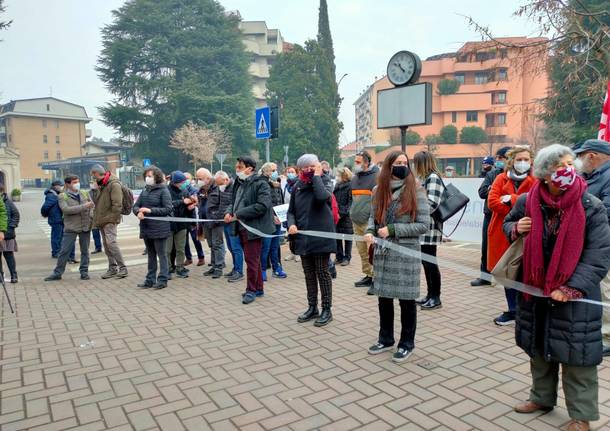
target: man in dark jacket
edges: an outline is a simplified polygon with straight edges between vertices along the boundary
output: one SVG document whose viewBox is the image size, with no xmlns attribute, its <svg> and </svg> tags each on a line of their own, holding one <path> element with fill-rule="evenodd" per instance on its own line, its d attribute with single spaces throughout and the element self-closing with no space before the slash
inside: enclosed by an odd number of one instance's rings
<svg viewBox="0 0 610 431">
<path fill-rule="evenodd" d="M 57 258 L 61 249 L 61 245 L 64 229 L 63 216 L 59 204 L 58 197 L 62 190 L 63 183 L 60 181 L 53 181 L 50 188 L 44 191 L 45 199 L 41 209 L 41 215 L 47 219 L 48 223 L 51 227 L 51 249 L 53 258 Z M 69 257 L 69 261 L 75 261 L 75 250 L 73 249 Z"/>
<path fill-rule="evenodd" d="M 234 188 L 233 192 L 232 203 L 228 209 L 225 218 L 225 223 L 234 223 L 234 227 L 239 235 L 244 252 L 247 266 L 247 288 L 242 300 L 242 304 L 251 304 L 256 298 L 264 295 L 260 257 L 262 249 L 262 240 L 260 236 L 247 230 L 238 220 L 265 234 L 272 234 L 275 230 L 271 202 L 271 193 L 267 179 L 255 174 L 256 163 L 251 157 L 243 156 L 237 159 L 235 170 L 240 182 Z"/>
<path fill-rule="evenodd" d="M 484 199 L 484 217 L 482 230 L 481 263 L 480 269 L 482 275 L 490 276 L 487 270 L 487 253 L 488 229 L 492 216 L 492 211 L 489 209 L 487 201 L 489 191 L 497 176 L 504 171 L 506 160 L 506 154 L 511 147 L 505 146 L 496 151 L 494 166 L 496 166 L 487 172 L 481 185 L 479 188 L 478 193 L 481 199 Z M 470 282 L 471 286 L 484 286 L 492 284 L 489 281 L 482 278 L 478 278 Z"/>
<path fill-rule="evenodd" d="M 354 174 L 352 178 L 352 195 L 353 199 L 350 214 L 352 220 L 354 233 L 356 235 L 363 236 L 366 232 L 370 213 L 372 194 L 372 190 L 376 185 L 376 181 L 379 171 L 377 165 L 371 165 L 371 157 L 368 152 L 363 151 L 355 155 L 354 166 Z M 364 277 L 355 283 L 355 287 L 370 287 L 373 283 L 373 268 L 368 259 L 368 247 L 366 243 L 357 241 L 356 245 L 361 259 L 362 270 Z"/>
<path fill-rule="evenodd" d="M 244 252 L 239 237 L 234 230 L 233 224 L 227 224 L 225 223 L 223 227 L 226 243 L 232 257 L 233 267 L 232 271 L 226 274 L 225 275 L 230 283 L 237 282 L 243 279 Z M 220 170 L 216 179 L 216 183 L 220 189 L 223 199 L 223 203 L 225 200 L 229 203 L 225 209 L 225 214 L 232 201 L 233 192 L 235 185 L 239 180 L 232 179 L 225 173 Z"/>
<path fill-rule="evenodd" d="M 608 217 L 610 221 L 610 143 L 600 140 L 593 139 L 585 141 L 579 148 L 574 150 L 582 164 L 582 170 L 586 181 L 588 185 L 588 192 L 600 199 L 606 208 Z M 603 352 L 604 356 L 610 356 L 610 308 L 604 306 L 602 324 L 603 346 L 604 344 Z M 610 303 L 610 273 L 601 281 L 601 288 L 602 300 L 606 303 Z"/>
<path fill-rule="evenodd" d="M 171 234 L 168 239 L 167 244 L 167 249 L 168 259 L 171 259 L 172 250 L 175 250 L 175 273 L 178 278 L 188 278 L 188 271 L 185 267 L 185 249 L 186 237 L 189 224 L 181 222 L 171 222 Z M 188 207 L 195 202 L 189 195 L 188 188 L 189 184 L 185 175 L 180 171 L 173 171 L 170 177 L 170 184 L 169 189 L 172 201 L 173 211 L 174 217 L 189 217 L 189 211 Z"/>
</svg>

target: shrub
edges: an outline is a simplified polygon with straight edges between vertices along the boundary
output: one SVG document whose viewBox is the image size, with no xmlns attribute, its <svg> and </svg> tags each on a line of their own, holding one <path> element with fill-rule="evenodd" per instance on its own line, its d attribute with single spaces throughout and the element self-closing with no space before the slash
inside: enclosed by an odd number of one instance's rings
<svg viewBox="0 0 610 431">
<path fill-rule="evenodd" d="M 458 130 L 455 126 L 451 125 L 445 125 L 440 131 L 440 137 L 442 142 L 446 144 L 456 144 L 457 142 Z"/>
<path fill-rule="evenodd" d="M 460 142 L 470 144 L 477 144 L 486 142 L 489 139 L 486 133 L 481 127 L 475 126 L 463 127 L 460 134 Z"/>
<path fill-rule="evenodd" d="M 437 93 L 440 95 L 449 95 L 454 94 L 458 92 L 460 87 L 460 82 L 456 80 L 452 79 L 442 79 L 437 86 Z"/>
</svg>

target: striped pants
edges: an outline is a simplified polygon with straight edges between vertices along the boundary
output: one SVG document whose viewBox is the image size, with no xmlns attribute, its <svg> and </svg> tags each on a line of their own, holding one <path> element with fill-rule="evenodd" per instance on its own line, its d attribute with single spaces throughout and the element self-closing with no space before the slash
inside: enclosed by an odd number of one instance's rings
<svg viewBox="0 0 610 431">
<path fill-rule="evenodd" d="M 318 290 L 318 283 L 321 293 L 321 304 L 323 309 L 330 309 L 332 304 L 332 280 L 328 265 L 330 253 L 301 256 L 301 260 L 306 282 L 308 303 L 311 306 L 317 306 Z"/>
</svg>

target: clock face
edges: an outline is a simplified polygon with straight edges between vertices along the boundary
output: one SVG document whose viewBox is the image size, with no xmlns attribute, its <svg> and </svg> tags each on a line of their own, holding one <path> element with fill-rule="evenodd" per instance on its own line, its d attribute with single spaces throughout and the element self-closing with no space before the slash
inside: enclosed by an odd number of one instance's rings
<svg viewBox="0 0 610 431">
<path fill-rule="evenodd" d="M 391 58 L 387 68 L 387 75 L 392 84 L 399 86 L 415 81 L 419 76 L 421 69 L 421 63 L 416 55 L 407 51 L 400 51 Z"/>
</svg>

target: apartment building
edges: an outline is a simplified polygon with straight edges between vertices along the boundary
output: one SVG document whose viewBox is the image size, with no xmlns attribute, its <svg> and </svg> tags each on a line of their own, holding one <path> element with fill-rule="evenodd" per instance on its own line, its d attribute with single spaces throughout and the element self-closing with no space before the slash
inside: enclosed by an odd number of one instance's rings
<svg viewBox="0 0 610 431">
<path fill-rule="evenodd" d="M 4 147 L 18 156 L 18 161 L 22 186 L 40 186 L 45 184 L 54 177 L 54 172 L 44 170 L 39 164 L 50 161 L 65 159 L 82 155 L 82 148 L 89 133 L 84 126 L 93 119 L 88 117 L 84 107 L 65 101 L 51 97 L 15 100 L 0 106 L 0 146 Z"/>
<path fill-rule="evenodd" d="M 415 126 L 408 129 L 418 133 L 423 140 L 427 135 L 438 135 L 445 125 L 454 125 L 460 132 L 464 127 L 477 126 L 485 130 L 488 137 L 487 145 L 461 144 L 459 148 L 466 162 L 460 162 L 462 174 L 473 174 L 480 159 L 487 154 L 480 154 L 483 149 L 487 152 L 504 145 L 530 142 L 539 127 L 535 115 L 540 109 L 540 101 L 546 97 L 549 84 L 547 73 L 519 59 L 524 55 L 519 49 L 506 47 L 490 42 L 467 42 L 456 52 L 430 57 L 422 62 L 422 72 L 418 82 L 431 82 L 433 87 L 432 114 L 432 125 Z M 393 87 L 385 75 L 366 89 L 354 103 L 356 118 L 356 141 L 359 149 L 395 144 L 398 134 L 396 129 L 377 129 L 377 91 Z M 523 45 L 541 40 L 536 38 L 515 37 L 499 39 L 501 45 Z M 454 157 L 456 148 L 448 149 L 444 143 L 435 146 L 436 156 L 441 159 Z M 453 91 L 447 91 L 441 83 L 453 85 Z M 440 164 L 452 164 L 450 159 Z"/>
</svg>

